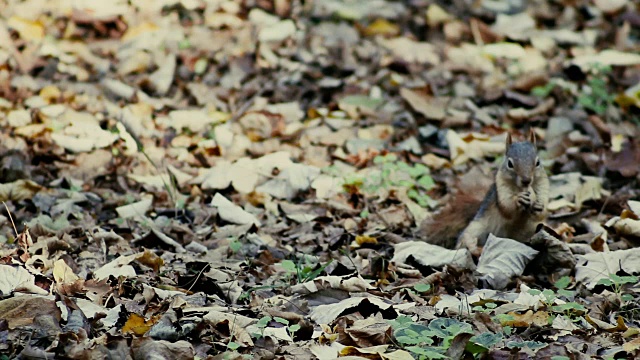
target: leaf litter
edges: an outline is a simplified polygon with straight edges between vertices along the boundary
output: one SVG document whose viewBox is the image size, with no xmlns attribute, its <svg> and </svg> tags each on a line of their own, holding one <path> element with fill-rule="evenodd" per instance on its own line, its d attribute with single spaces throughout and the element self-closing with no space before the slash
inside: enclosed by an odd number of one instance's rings
<svg viewBox="0 0 640 360">
<path fill-rule="evenodd" d="M 0 27 L 0 198 L 7 206 L 0 219 L 0 357 L 131 358 L 335 358 L 406 359 L 535 357 L 540 358 L 634 358 L 640 355 L 637 248 L 640 240 L 639 173 L 639 8 L 633 1 L 522 2 L 332 1 L 119 1 L 115 2 L 6 1 Z M 425 243 L 420 224 L 455 200 L 456 191 L 484 192 L 487 177 L 501 161 L 506 131 L 521 135 L 532 127 L 540 140 L 542 162 L 551 177 L 550 216 L 529 243 L 491 237 L 478 260 L 466 250 L 449 250 Z"/>
</svg>

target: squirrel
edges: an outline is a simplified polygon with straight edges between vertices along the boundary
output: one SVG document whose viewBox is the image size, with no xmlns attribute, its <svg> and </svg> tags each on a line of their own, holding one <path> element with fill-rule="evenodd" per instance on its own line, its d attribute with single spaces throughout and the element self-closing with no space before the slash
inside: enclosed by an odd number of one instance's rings
<svg viewBox="0 0 640 360">
<path fill-rule="evenodd" d="M 475 256 L 479 256 L 490 232 L 499 237 L 506 237 L 522 242 L 528 241 L 534 234 L 537 225 L 545 219 L 549 193 L 549 180 L 537 154 L 535 134 L 531 130 L 527 141 L 513 143 L 511 134 L 507 134 L 505 157 L 496 174 L 493 182 L 482 201 L 478 201 L 477 191 L 463 191 L 456 195 L 451 203 L 439 213 L 423 222 L 420 230 L 428 243 L 449 248 L 459 248 L 466 247 Z M 465 225 L 464 231 L 460 232 Z"/>
</svg>

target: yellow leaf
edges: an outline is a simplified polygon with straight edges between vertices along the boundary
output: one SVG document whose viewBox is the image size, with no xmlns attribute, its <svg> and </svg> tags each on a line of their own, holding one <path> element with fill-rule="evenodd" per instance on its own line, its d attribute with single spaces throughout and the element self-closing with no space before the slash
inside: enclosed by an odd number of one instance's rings
<svg viewBox="0 0 640 360">
<path fill-rule="evenodd" d="M 145 320 L 144 317 L 134 313 L 132 313 L 124 325 L 121 330 L 123 334 L 131 333 L 140 336 L 144 335 L 157 321 L 160 317 L 153 317 L 149 320 Z"/>
<path fill-rule="evenodd" d="M 513 320 L 507 320 L 500 323 L 504 326 L 521 327 L 528 327 L 532 325 L 545 326 L 549 324 L 549 314 L 543 311 L 539 311 L 535 313 L 530 310 L 523 314 L 519 314 L 511 312 L 509 315 L 513 316 Z"/>
<path fill-rule="evenodd" d="M 153 269 L 157 274 L 160 268 L 160 267 L 164 265 L 164 260 L 146 248 L 143 253 L 136 257 L 136 260 L 140 263 Z"/>
<path fill-rule="evenodd" d="M 397 36 L 400 32 L 399 26 L 390 22 L 385 19 L 377 19 L 364 29 L 364 34 L 367 36 L 383 35 L 384 36 Z"/>
<path fill-rule="evenodd" d="M 40 92 L 39 95 L 49 103 L 53 102 L 61 96 L 61 92 L 57 87 L 52 85 L 48 85 L 48 86 L 43 87 Z"/>
<path fill-rule="evenodd" d="M 21 38 L 28 41 L 38 42 L 42 40 L 44 36 L 44 28 L 41 23 L 29 20 L 16 16 L 12 16 L 8 21 L 8 27 L 15 29 L 19 33 Z"/>
<path fill-rule="evenodd" d="M 377 239 L 373 237 L 364 235 L 359 235 L 357 236 L 356 236 L 355 240 L 358 245 L 369 244 L 377 244 Z"/>
<path fill-rule="evenodd" d="M 428 8 L 426 12 L 427 23 L 431 27 L 433 27 L 446 22 L 454 20 L 453 16 L 452 16 L 439 6 L 435 4 L 431 4 Z"/>
<path fill-rule="evenodd" d="M 626 137 L 621 134 L 618 134 L 611 137 L 611 150 L 616 153 L 620 152 L 625 141 L 626 141 Z"/>
<path fill-rule="evenodd" d="M 631 353 L 633 353 L 639 349 L 640 349 L 640 337 L 638 338 L 636 338 L 624 344 L 623 343 L 623 348 L 626 352 Z"/>
<path fill-rule="evenodd" d="M 61 284 L 65 284 L 72 283 L 80 279 L 66 263 L 63 259 L 58 259 L 54 264 L 53 269 L 53 273 L 54 279 L 57 283 Z"/>
<path fill-rule="evenodd" d="M 4 184 L 0 184 L 0 201 L 10 201 L 8 200 L 16 201 L 30 199 L 38 192 L 43 188 L 35 182 L 28 180 L 18 180 L 13 182 Z"/>
<path fill-rule="evenodd" d="M 134 38 L 144 33 L 158 30 L 160 28 L 155 24 L 147 22 L 138 25 L 130 28 L 126 31 L 121 40 L 125 42 Z"/>
</svg>

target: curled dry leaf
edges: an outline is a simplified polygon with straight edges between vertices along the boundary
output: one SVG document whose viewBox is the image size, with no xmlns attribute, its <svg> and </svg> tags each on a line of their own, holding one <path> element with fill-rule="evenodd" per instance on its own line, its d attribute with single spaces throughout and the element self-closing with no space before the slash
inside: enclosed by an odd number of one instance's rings
<svg viewBox="0 0 640 360">
<path fill-rule="evenodd" d="M 611 274 L 615 274 L 619 271 L 629 274 L 640 274 L 640 248 L 633 248 L 635 249 L 621 250 L 601 253 L 599 252 L 582 255 L 577 256 L 576 274 L 575 275 L 576 281 L 582 282 L 588 289 L 593 289 L 597 284 L 599 280 L 606 278 Z"/>
<path fill-rule="evenodd" d="M 30 180 L 18 180 L 10 183 L 0 184 L 0 201 L 18 201 L 27 199 L 31 199 L 34 195 L 44 189 L 43 187 L 34 182 Z"/>
<path fill-rule="evenodd" d="M 224 220 L 232 223 L 241 225 L 246 224 L 253 224 L 260 227 L 260 222 L 254 215 L 249 213 L 233 203 L 219 193 L 216 193 L 212 200 L 210 205 L 217 208 L 219 216 Z"/>
<path fill-rule="evenodd" d="M 408 241 L 395 245 L 395 251 L 392 260 L 395 263 L 418 264 L 422 266 L 439 267 L 446 265 L 452 265 L 459 268 L 470 269 L 474 269 L 475 265 L 472 260 L 471 255 L 466 249 L 452 250 L 446 249 L 439 246 L 433 245 L 420 241 Z"/>
<path fill-rule="evenodd" d="M 480 256 L 477 271 L 481 275 L 480 279 L 485 280 L 493 289 L 503 289 L 513 277 L 522 275 L 527 265 L 534 259 L 538 252 L 530 247 L 517 241 L 511 239 L 495 237 L 493 234 L 490 234 Z"/>
</svg>

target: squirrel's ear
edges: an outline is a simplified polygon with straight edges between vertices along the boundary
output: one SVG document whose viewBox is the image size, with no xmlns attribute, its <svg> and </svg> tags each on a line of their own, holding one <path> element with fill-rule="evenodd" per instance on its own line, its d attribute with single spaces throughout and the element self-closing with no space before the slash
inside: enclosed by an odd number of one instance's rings
<svg viewBox="0 0 640 360">
<path fill-rule="evenodd" d="M 534 130 L 531 128 L 530 127 L 529 134 L 529 140 L 532 144 L 536 145 L 536 138 Z"/>
<path fill-rule="evenodd" d="M 511 134 L 509 131 L 507 134 L 506 145 L 507 149 L 508 148 L 510 147 L 512 143 L 512 139 Z"/>
</svg>

